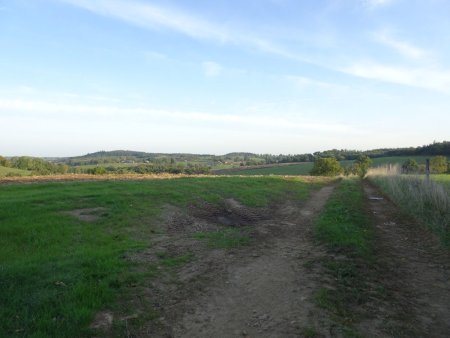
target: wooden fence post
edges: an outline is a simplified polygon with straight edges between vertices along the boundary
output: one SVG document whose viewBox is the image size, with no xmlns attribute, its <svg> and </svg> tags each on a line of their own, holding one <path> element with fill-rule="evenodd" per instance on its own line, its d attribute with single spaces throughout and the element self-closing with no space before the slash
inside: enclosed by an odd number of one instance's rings
<svg viewBox="0 0 450 338">
<path fill-rule="evenodd" d="M 428 159 L 426 159 L 426 177 L 427 181 L 429 181 L 430 175 L 430 160 Z"/>
</svg>

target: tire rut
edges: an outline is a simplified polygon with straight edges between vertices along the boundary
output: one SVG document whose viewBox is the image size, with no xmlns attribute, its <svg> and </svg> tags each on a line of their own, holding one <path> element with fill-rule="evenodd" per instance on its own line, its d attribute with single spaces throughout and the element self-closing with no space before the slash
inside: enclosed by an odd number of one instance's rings
<svg viewBox="0 0 450 338">
<path fill-rule="evenodd" d="M 328 186 L 313 194 L 300 210 L 290 206 L 283 208 L 282 216 L 276 219 L 262 221 L 255 226 L 260 231 L 271 234 L 269 242 L 258 247 L 250 247 L 225 267 L 225 273 L 204 288 L 201 295 L 188 301 L 185 312 L 180 320 L 172 324 L 172 337 L 300 337 L 305 327 L 320 326 L 321 317 L 314 304 L 314 292 L 317 288 L 317 279 L 314 272 L 305 268 L 305 264 L 312 259 L 316 259 L 324 255 L 325 251 L 312 241 L 312 221 L 323 207 L 334 187 Z"/>
<path fill-rule="evenodd" d="M 378 319 L 382 318 L 384 332 L 391 332 L 385 336 L 422 337 L 450 337 L 450 331 L 450 260 L 449 251 L 443 248 L 440 242 L 434 235 L 411 220 L 405 219 L 394 204 L 385 197 L 381 199 L 369 199 L 369 207 L 374 219 L 377 242 L 376 246 L 377 258 L 383 268 L 382 284 L 386 287 L 390 297 L 389 302 L 383 310 L 378 313 Z M 381 196 L 380 192 L 366 181 L 364 187 L 367 197 Z"/>
</svg>

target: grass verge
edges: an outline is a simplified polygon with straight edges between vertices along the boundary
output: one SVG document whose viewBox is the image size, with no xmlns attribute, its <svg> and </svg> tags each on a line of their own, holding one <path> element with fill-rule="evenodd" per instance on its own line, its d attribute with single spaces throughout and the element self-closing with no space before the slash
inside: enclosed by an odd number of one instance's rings
<svg viewBox="0 0 450 338">
<path fill-rule="evenodd" d="M 373 263 L 372 232 L 366 210 L 364 192 L 360 180 L 356 179 L 344 179 L 339 184 L 330 198 L 315 226 L 316 238 L 325 244 L 329 249 L 329 253 L 322 263 L 323 267 L 332 278 L 334 285 L 317 290 L 315 296 L 316 304 L 329 312 L 338 324 L 343 336 L 350 337 L 358 337 L 359 335 L 353 324 L 357 321 L 358 317 L 357 307 L 365 303 L 369 296 L 369 290 L 367 274 Z"/>
<path fill-rule="evenodd" d="M 437 175 L 428 181 L 422 177 L 410 175 L 390 174 L 373 174 L 369 176 L 371 181 L 380 188 L 382 192 L 391 198 L 407 215 L 411 215 L 420 223 L 428 227 L 439 236 L 446 246 L 450 248 L 450 186 L 448 183 L 447 175 Z"/>
</svg>

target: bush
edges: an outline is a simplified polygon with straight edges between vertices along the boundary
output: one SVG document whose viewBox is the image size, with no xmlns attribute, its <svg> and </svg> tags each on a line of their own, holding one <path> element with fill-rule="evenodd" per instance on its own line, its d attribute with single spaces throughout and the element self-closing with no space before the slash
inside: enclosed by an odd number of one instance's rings
<svg viewBox="0 0 450 338">
<path fill-rule="evenodd" d="M 433 173 L 440 174 L 447 172 L 448 168 L 447 158 L 444 156 L 437 156 L 433 158 L 432 158 L 430 162 L 430 168 Z"/>
<path fill-rule="evenodd" d="M 310 174 L 314 176 L 337 176 L 342 173 L 343 170 L 339 162 L 334 158 L 329 157 L 331 158 L 317 158 L 314 163 L 313 169 L 311 170 Z"/>
<path fill-rule="evenodd" d="M 402 172 L 408 174 L 413 173 L 417 173 L 419 170 L 419 166 L 415 159 L 409 159 L 403 163 L 402 168 Z"/>
<path fill-rule="evenodd" d="M 371 165 L 372 161 L 367 155 L 360 155 L 355 161 L 353 165 L 354 169 L 354 173 L 362 178 L 364 178 L 366 175 Z"/>
</svg>

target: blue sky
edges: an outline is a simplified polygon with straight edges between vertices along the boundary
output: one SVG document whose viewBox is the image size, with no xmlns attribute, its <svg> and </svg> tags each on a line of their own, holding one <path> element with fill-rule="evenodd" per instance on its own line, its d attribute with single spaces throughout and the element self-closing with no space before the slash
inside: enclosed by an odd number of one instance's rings
<svg viewBox="0 0 450 338">
<path fill-rule="evenodd" d="M 386 147 L 416 146 L 450 139 L 450 1 L 442 0 L 178 0 L 0 0 L 0 155 L 69 156 L 100 150 L 126 149 L 153 152 L 227 153 L 233 151 L 247 151 L 259 153 L 303 153 L 334 148 L 367 149 Z"/>
</svg>

